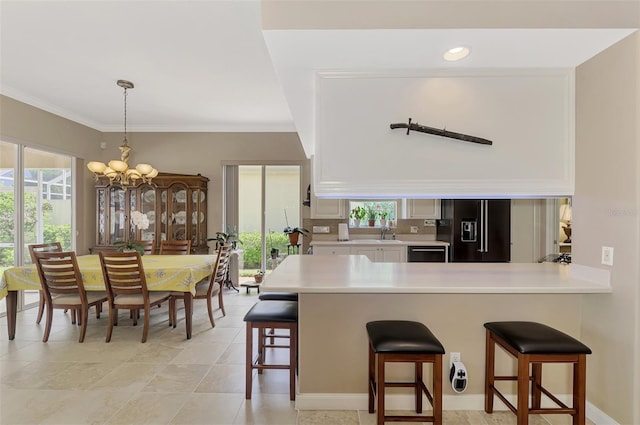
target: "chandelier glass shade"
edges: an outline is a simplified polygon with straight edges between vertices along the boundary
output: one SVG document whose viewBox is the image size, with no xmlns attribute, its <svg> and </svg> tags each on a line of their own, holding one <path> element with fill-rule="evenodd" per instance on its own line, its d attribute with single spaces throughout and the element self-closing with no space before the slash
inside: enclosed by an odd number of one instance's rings
<svg viewBox="0 0 640 425">
<path fill-rule="evenodd" d="M 127 90 L 134 88 L 133 83 L 125 80 L 118 80 L 116 84 L 124 89 L 124 139 L 122 144 L 119 148 L 121 152 L 121 156 L 119 160 L 111 160 L 107 164 L 97 161 L 91 161 L 87 163 L 87 168 L 94 173 L 96 180 L 100 177 L 104 176 L 110 179 L 110 183 L 116 183 L 120 185 L 124 188 L 135 185 L 140 181 L 144 183 L 150 183 L 154 177 L 158 176 L 158 170 L 149 164 L 142 163 L 137 165 L 133 168 L 129 168 L 128 161 L 131 149 L 128 144 L 127 137 Z"/>
</svg>

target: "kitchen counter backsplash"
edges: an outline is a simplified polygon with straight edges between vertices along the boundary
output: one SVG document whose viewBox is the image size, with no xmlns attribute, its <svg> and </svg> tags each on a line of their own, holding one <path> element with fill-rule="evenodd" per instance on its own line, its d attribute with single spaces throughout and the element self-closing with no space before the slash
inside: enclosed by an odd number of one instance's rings
<svg viewBox="0 0 640 425">
<path fill-rule="evenodd" d="M 386 235 L 386 239 L 391 239 L 394 233 L 399 240 L 435 240 L 436 234 L 436 226 L 424 226 L 424 219 L 400 219 L 396 221 L 396 226 L 388 230 Z M 324 241 L 337 241 L 338 231 L 338 224 L 348 222 L 350 220 L 340 219 L 303 219 L 303 227 L 309 230 L 310 234 L 310 238 L 305 237 L 303 243 L 304 252 L 307 251 L 310 241 L 314 239 Z M 379 239 L 381 231 L 379 227 L 367 227 L 362 224 L 360 228 L 349 227 L 349 239 Z M 329 233 L 313 233 L 313 226 L 329 226 Z M 411 233 L 411 226 L 417 227 L 418 233 Z"/>
</svg>

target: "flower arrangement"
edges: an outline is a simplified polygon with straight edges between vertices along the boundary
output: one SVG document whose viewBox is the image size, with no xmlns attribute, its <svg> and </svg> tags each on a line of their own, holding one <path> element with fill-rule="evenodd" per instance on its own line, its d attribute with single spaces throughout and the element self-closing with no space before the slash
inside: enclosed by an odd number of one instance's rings
<svg viewBox="0 0 640 425">
<path fill-rule="evenodd" d="M 131 214 L 130 220 L 134 231 L 137 228 L 141 230 L 145 230 L 149 228 L 150 223 L 147 215 L 139 211 L 133 210 Z M 122 252 L 126 250 L 131 251 L 135 250 L 141 254 L 139 255 L 144 255 L 144 248 L 142 244 L 136 242 L 130 241 L 118 241 L 113 244 L 117 247 L 116 250 Z"/>
<path fill-rule="evenodd" d="M 135 210 L 131 212 L 131 222 L 133 226 L 139 228 L 140 230 L 144 230 L 148 229 L 150 223 L 148 218 L 147 215 Z"/>
</svg>

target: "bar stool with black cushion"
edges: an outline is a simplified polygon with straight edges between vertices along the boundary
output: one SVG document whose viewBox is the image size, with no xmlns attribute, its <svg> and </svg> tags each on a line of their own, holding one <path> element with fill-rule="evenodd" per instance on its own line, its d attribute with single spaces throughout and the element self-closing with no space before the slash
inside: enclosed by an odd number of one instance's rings
<svg viewBox="0 0 640 425">
<path fill-rule="evenodd" d="M 445 351 L 443 346 L 430 330 L 424 324 L 412 321 L 391 320 L 372 321 L 366 324 L 369 342 L 369 365 L 368 369 L 369 381 L 368 389 L 369 413 L 374 413 L 374 402 L 377 396 L 377 425 L 383 425 L 386 421 L 427 422 L 432 422 L 437 425 L 442 424 L 442 358 Z M 430 416 L 425 415 L 399 416 L 385 415 L 385 387 L 411 387 L 415 389 L 415 409 L 418 414 L 422 414 L 422 394 L 424 393 L 431 404 L 433 412 Z M 397 362 L 414 363 L 415 371 L 415 378 L 413 382 L 385 382 L 385 367 L 387 362 Z M 423 380 L 423 363 L 431 363 L 433 367 L 432 394 L 428 389 Z"/>
<path fill-rule="evenodd" d="M 485 410 L 488 414 L 493 412 L 494 395 L 498 396 L 517 417 L 517 425 L 526 425 L 530 414 L 572 414 L 574 425 L 584 425 L 586 420 L 585 408 L 586 378 L 586 355 L 591 354 L 591 350 L 585 345 L 571 336 L 546 325 L 534 322 L 519 321 L 485 322 L 486 334 L 485 403 Z M 573 368 L 572 408 L 566 405 L 542 386 L 542 367 L 543 363 L 571 363 Z M 495 376 L 495 348 L 497 344 L 517 359 L 517 376 Z M 495 381 L 517 381 L 517 406 L 512 405 L 495 386 Z M 558 407 L 541 408 L 542 393 L 550 398 Z M 529 383 L 531 383 L 531 406 L 529 406 Z"/>
<path fill-rule="evenodd" d="M 266 293 L 259 294 L 259 300 L 268 301 L 298 301 L 298 293 L 292 292 L 270 292 Z"/>
<path fill-rule="evenodd" d="M 289 369 L 290 400 L 295 400 L 295 377 L 297 353 L 297 334 L 298 312 L 298 303 L 294 301 L 258 301 L 247 313 L 244 318 L 246 326 L 246 399 L 251 399 L 253 370 L 257 369 L 260 375 L 264 369 Z M 265 363 L 266 348 L 289 348 L 289 364 L 271 364 Z M 289 345 L 266 344 L 265 329 L 281 329 L 288 330 L 288 335 L 274 335 L 275 338 L 289 340 Z M 255 362 L 253 352 L 253 329 L 258 329 L 258 355 Z"/>
</svg>

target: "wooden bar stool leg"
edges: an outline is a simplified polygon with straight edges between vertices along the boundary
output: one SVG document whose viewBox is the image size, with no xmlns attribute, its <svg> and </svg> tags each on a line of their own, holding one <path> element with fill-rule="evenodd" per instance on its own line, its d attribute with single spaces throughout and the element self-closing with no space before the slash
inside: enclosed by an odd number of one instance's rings
<svg viewBox="0 0 640 425">
<path fill-rule="evenodd" d="M 435 360 L 433 364 L 433 395 L 432 393 L 433 402 L 432 403 L 433 407 L 434 425 L 442 425 L 442 372 L 443 364 L 442 366 L 443 359 L 443 355 L 436 355 Z"/>
<path fill-rule="evenodd" d="M 368 352 L 369 350 L 368 372 L 369 376 L 368 395 L 368 403 L 369 413 L 374 413 L 374 405 L 375 393 L 374 391 L 376 383 L 375 378 L 375 353 L 370 342 Z"/>
<path fill-rule="evenodd" d="M 416 408 L 416 413 L 422 413 L 422 388 L 419 383 L 423 381 L 423 366 L 422 362 L 415 362 L 415 386 Z"/>
<path fill-rule="evenodd" d="M 542 393 L 540 389 L 542 382 L 542 363 L 533 363 L 532 366 L 531 396 L 532 409 L 539 409 L 541 406 L 541 399 Z"/>
<path fill-rule="evenodd" d="M 517 367 L 518 371 L 517 380 L 517 425 L 528 425 L 528 420 L 529 410 L 528 405 L 529 401 L 528 397 L 529 371 L 529 355 L 518 354 Z"/>
<path fill-rule="evenodd" d="M 576 413 L 573 417 L 573 425 L 584 425 L 586 421 L 586 355 L 578 355 L 578 361 L 573 366 L 573 407 L 576 411 Z"/>
<path fill-rule="evenodd" d="M 246 399 L 251 399 L 252 385 L 252 377 L 253 369 L 252 365 L 253 361 L 253 334 L 253 328 L 251 322 L 247 322 L 246 329 L 246 370 L 245 372 L 246 376 L 246 380 L 245 387 L 246 385 L 245 396 Z"/>
<path fill-rule="evenodd" d="M 494 395 L 493 388 L 495 376 L 495 343 L 491 337 L 491 333 L 487 329 L 486 334 L 486 341 L 485 348 L 486 346 L 485 361 L 485 413 L 493 413 L 493 409 Z"/>
<path fill-rule="evenodd" d="M 290 399 L 291 401 L 295 400 L 295 383 L 296 371 L 297 349 L 297 324 L 292 324 L 289 329 L 290 335 L 290 344 L 289 351 L 290 357 L 289 362 L 290 384 Z"/>
<path fill-rule="evenodd" d="M 377 425 L 384 425 L 385 415 L 385 361 L 386 359 L 384 354 L 378 354 L 377 377 L 376 393 L 377 397 Z"/>
</svg>

